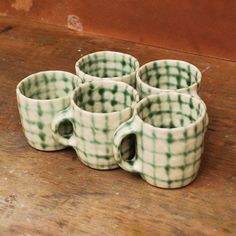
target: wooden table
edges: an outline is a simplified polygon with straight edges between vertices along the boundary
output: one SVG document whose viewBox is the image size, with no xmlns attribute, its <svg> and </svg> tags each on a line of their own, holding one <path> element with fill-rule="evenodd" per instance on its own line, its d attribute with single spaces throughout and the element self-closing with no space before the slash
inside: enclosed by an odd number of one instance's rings
<svg viewBox="0 0 236 236">
<path fill-rule="evenodd" d="M 98 37 L 93 35 L 82 35 L 56 27 L 34 24 L 1 17 L 0 22 L 0 235 L 130 235 L 134 236 L 177 235 L 236 235 L 236 101 L 236 62 L 201 56 L 144 45 Z M 132 54 L 140 60 L 141 64 L 154 59 L 172 58 L 186 60 L 198 66 L 203 74 L 201 96 L 207 105 L 210 119 L 209 129 L 206 136 L 204 156 L 199 176 L 192 184 L 184 188 L 176 190 L 165 190 L 153 187 L 145 182 L 139 177 L 119 169 L 111 171 L 96 171 L 85 166 L 78 160 L 74 151 L 69 149 L 58 152 L 41 152 L 33 149 L 27 144 L 22 131 L 16 104 L 15 89 L 18 82 L 27 75 L 42 70 L 56 69 L 74 72 L 74 62 L 83 55 L 97 50 L 116 50 Z"/>
</svg>

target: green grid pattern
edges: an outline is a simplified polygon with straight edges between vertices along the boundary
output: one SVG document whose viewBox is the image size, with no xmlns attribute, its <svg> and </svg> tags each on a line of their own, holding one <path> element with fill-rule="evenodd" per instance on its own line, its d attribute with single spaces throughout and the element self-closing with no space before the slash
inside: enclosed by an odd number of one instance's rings
<svg viewBox="0 0 236 236">
<path fill-rule="evenodd" d="M 198 122 L 197 121 L 200 117 L 206 117 L 206 111 L 205 105 L 201 101 L 190 96 L 183 96 L 182 94 L 170 93 L 166 93 L 159 96 L 152 97 L 147 97 L 145 102 L 140 102 L 137 106 L 137 115 L 141 120 L 135 125 L 136 129 L 135 132 L 137 140 L 136 149 L 136 156 L 137 160 L 141 160 L 142 166 L 139 171 L 143 179 L 155 186 L 166 188 L 175 188 L 182 187 L 192 182 L 197 175 L 200 165 L 203 148 L 204 135 L 206 131 L 207 122 L 206 118 L 204 118 Z M 117 131 L 121 133 L 128 129 L 133 130 L 135 120 L 135 116 L 130 120 Z M 181 128 L 182 129 L 174 129 L 172 128 Z"/>
<path fill-rule="evenodd" d="M 74 131 L 74 139 L 76 140 L 73 146 L 82 162 L 88 166 L 97 169 L 113 169 L 119 167 L 114 158 L 113 149 L 113 136 L 116 129 L 121 124 L 129 119 L 132 115 L 132 107 L 138 102 L 139 98 L 136 90 L 135 90 L 130 86 L 124 83 L 104 80 L 99 81 L 94 81 L 81 85 L 75 92 L 73 98 L 74 103 L 72 107 L 72 113 L 71 122 L 73 123 Z M 124 149 L 124 156 L 129 155 L 126 149 Z"/>
<path fill-rule="evenodd" d="M 119 111 L 126 108 L 130 107 L 135 99 L 136 95 L 132 90 L 134 90 L 129 86 L 124 85 L 119 87 L 120 84 L 116 83 L 108 84 L 108 86 L 104 83 L 100 83 L 99 87 L 92 83 L 89 83 L 87 87 L 82 87 L 77 90 L 74 97 L 76 105 L 80 107 L 80 108 L 89 112 L 98 113 L 109 113 Z"/>
<path fill-rule="evenodd" d="M 75 149 L 82 162 L 93 168 L 100 169 L 112 169 L 118 167 L 117 163 L 114 158 L 113 149 L 113 136 L 116 129 L 121 124 L 129 119 L 132 115 L 132 111 L 131 107 L 139 100 L 137 93 L 132 87 L 125 84 L 113 82 L 111 83 L 107 83 L 105 82 L 91 83 L 87 86 L 81 86 L 75 93 L 74 100 L 78 107 L 80 107 L 79 114 L 80 119 L 75 119 L 76 135 L 78 144 Z M 121 148 L 124 155 L 126 156 L 130 155 L 126 148 L 125 143 Z M 90 113 L 84 113 L 84 110 Z"/>
<path fill-rule="evenodd" d="M 56 71 L 44 71 L 46 72 L 41 72 L 31 75 L 20 82 L 17 88 L 17 97 L 19 112 L 24 133 L 29 144 L 37 149 L 47 151 L 64 149 L 65 147 L 60 144 L 53 138 L 50 126 L 53 119 L 58 112 L 67 108 L 70 104 L 70 98 L 69 96 L 74 89 L 78 86 L 81 81 L 78 77 L 68 72 Z M 65 121 L 60 127 L 59 132 L 69 138 L 72 129 L 71 124 Z"/>
<path fill-rule="evenodd" d="M 191 64 L 183 61 L 175 60 L 159 60 L 150 62 L 142 66 L 139 70 L 137 74 L 137 89 L 141 97 L 145 97 L 151 94 L 159 93 L 166 90 L 176 90 L 185 93 L 192 94 L 198 91 L 200 87 L 201 75 L 200 71 L 194 66 Z"/>
<path fill-rule="evenodd" d="M 100 52 L 92 53 L 85 56 L 78 61 L 75 66 L 77 75 L 82 78 L 86 81 L 90 81 L 102 78 L 110 78 L 114 79 L 118 81 L 122 81 L 127 83 L 134 87 L 135 85 L 135 73 L 139 66 L 137 59 L 130 55 L 123 53 L 108 51 L 102 51 Z"/>
</svg>

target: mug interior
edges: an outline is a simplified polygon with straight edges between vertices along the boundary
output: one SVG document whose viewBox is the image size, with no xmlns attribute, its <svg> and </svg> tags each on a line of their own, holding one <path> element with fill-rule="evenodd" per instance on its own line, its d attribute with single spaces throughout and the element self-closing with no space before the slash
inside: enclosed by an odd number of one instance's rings
<svg viewBox="0 0 236 236">
<path fill-rule="evenodd" d="M 136 101 L 138 96 L 136 91 L 132 87 L 121 82 L 103 81 L 105 82 L 92 82 L 85 84 L 81 86 L 75 91 L 74 98 L 74 103 L 80 108 L 84 110 L 89 112 L 102 113 L 107 113 L 120 111 L 124 109 L 132 106 Z"/>
<path fill-rule="evenodd" d="M 155 127 L 162 128 L 167 128 L 169 129 L 182 127 L 187 126 L 197 121 L 201 117 L 202 117 L 205 111 L 205 108 L 201 101 L 191 96 L 183 94 L 177 93 L 164 93 L 166 94 L 155 95 L 157 96 L 146 97 L 141 104 L 137 109 L 137 114 L 144 122 L 149 124 Z"/>
<path fill-rule="evenodd" d="M 142 81 L 150 86 L 161 89 L 172 90 L 180 89 L 182 88 L 186 88 L 200 81 L 201 75 L 200 71 L 194 66 L 188 63 L 183 61 L 173 60 L 161 60 L 157 61 L 151 62 L 140 68 L 138 75 Z"/>
<path fill-rule="evenodd" d="M 128 75 L 134 72 L 138 69 L 139 65 L 138 61 L 133 57 L 131 55 L 115 52 L 107 51 L 103 51 L 105 52 L 99 52 L 90 54 L 84 57 L 78 62 L 76 66 L 84 73 L 89 75 L 98 77 L 102 78 L 106 78 L 119 77 L 123 76 Z"/>
<path fill-rule="evenodd" d="M 66 96 L 74 90 L 76 86 L 76 81 L 75 77 L 71 74 L 63 72 L 55 71 L 56 72 L 49 71 L 47 72 L 41 72 L 31 75 L 23 80 L 20 84 L 19 87 L 20 92 L 26 97 L 33 99 L 42 100 L 47 100 L 54 99 Z"/>
</svg>

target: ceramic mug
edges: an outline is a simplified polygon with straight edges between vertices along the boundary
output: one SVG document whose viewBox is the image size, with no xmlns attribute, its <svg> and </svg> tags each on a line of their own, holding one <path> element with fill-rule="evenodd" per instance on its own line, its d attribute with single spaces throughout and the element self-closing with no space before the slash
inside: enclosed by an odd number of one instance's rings
<svg viewBox="0 0 236 236">
<path fill-rule="evenodd" d="M 52 122 L 52 129 L 56 140 L 64 145 L 73 147 L 77 153 L 80 160 L 87 166 L 97 169 L 113 169 L 119 167 L 114 158 L 113 151 L 113 136 L 115 131 L 118 126 L 129 119 L 132 115 L 134 105 L 138 102 L 139 98 L 137 91 L 133 88 L 125 83 L 108 80 L 100 80 L 85 83 L 79 86 L 72 95 L 72 99 L 70 108 L 59 113 Z M 73 126 L 73 135 L 68 138 L 62 137 L 59 132 L 58 133 L 61 122 L 70 121 Z"/>
<path fill-rule="evenodd" d="M 163 188 L 177 188 L 182 187 L 190 183 L 196 178 L 200 165 L 203 148 L 204 137 L 208 123 L 207 110 L 203 101 L 187 94 L 169 92 L 149 96 L 143 99 L 137 104 L 133 117 L 118 128 L 114 135 L 114 152 L 115 158 L 121 167 L 126 170 L 132 172 L 136 172 L 140 174 L 142 178 L 152 185 Z M 123 158 L 119 148 L 120 144 L 125 137 L 131 134 L 136 134 L 136 155 L 131 159 L 127 160 Z"/>
<path fill-rule="evenodd" d="M 136 87 L 141 99 L 145 97 L 152 94 L 156 94 L 162 92 L 174 91 L 193 95 L 199 98 L 198 94 L 200 87 L 201 79 L 202 75 L 199 69 L 193 65 L 187 62 L 178 60 L 156 60 L 143 65 L 138 71 L 136 77 L 137 81 Z"/>
<path fill-rule="evenodd" d="M 51 121 L 58 112 L 67 108 L 70 104 L 70 93 L 83 81 L 75 75 L 68 72 L 60 71 L 43 71 L 30 75 L 18 83 L 16 90 L 18 107 L 22 125 L 26 139 L 31 146 L 37 149 L 45 151 L 51 151 L 63 149 L 65 146 L 56 141 L 53 137 L 51 129 Z M 60 131 L 62 135 L 68 136 L 71 130 L 71 124 L 61 124 Z"/>
<path fill-rule="evenodd" d="M 84 56 L 77 61 L 75 65 L 76 74 L 81 78 L 87 81 L 99 80 L 102 78 L 108 78 L 112 80 L 125 82 L 135 88 L 136 80 L 135 76 L 136 72 L 139 67 L 139 63 L 137 59 L 131 55 L 119 52 L 109 51 L 98 51 L 100 52 L 95 52 Z"/>
</svg>

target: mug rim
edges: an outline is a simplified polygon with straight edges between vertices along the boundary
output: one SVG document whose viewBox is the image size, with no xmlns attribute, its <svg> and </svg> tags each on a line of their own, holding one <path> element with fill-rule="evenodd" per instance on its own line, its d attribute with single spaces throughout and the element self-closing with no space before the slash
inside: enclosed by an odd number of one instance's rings
<svg viewBox="0 0 236 236">
<path fill-rule="evenodd" d="M 103 51 L 96 51 L 85 55 L 80 58 L 76 61 L 75 65 L 76 75 L 80 77 L 80 76 L 84 79 L 87 75 L 87 77 L 91 77 L 95 79 L 96 80 L 105 79 L 109 79 L 117 81 L 120 81 L 120 79 L 124 79 L 136 74 L 140 67 L 140 64 L 136 57 L 127 53 L 120 52 L 116 51 L 105 50 Z M 101 54 L 103 53 L 114 54 L 125 55 L 134 59 L 136 66 L 136 68 L 134 68 L 134 71 L 128 74 L 122 76 L 108 77 L 100 77 L 94 76 L 90 74 L 86 73 L 82 70 L 81 70 L 79 65 L 81 62 L 81 61 L 90 56 L 97 54 Z"/>
<path fill-rule="evenodd" d="M 188 89 L 190 89 L 201 83 L 202 75 L 201 71 L 194 65 L 188 62 L 183 60 L 171 59 L 159 59 L 161 60 L 156 60 L 150 61 L 142 65 L 137 71 L 136 75 L 137 83 L 137 87 L 139 83 L 140 84 L 141 84 L 152 90 L 159 91 L 168 92 L 177 91 L 175 92 L 180 92 L 184 91 Z M 141 79 L 140 72 L 146 67 L 144 66 L 149 66 L 155 63 L 161 63 L 166 61 L 169 62 L 178 62 L 186 64 L 190 66 L 195 70 L 197 71 L 199 76 L 198 81 L 195 82 L 189 86 L 178 89 L 165 89 L 159 88 L 152 86 L 145 82 Z"/>
<path fill-rule="evenodd" d="M 104 79 L 99 80 L 89 81 L 82 84 L 77 88 L 75 89 L 71 95 L 71 103 L 74 108 L 85 114 L 90 115 L 94 115 L 99 116 L 114 115 L 118 114 L 122 112 L 125 112 L 131 109 L 133 110 L 136 105 L 139 101 L 139 96 L 137 91 L 132 86 L 121 81 L 115 81 Z M 75 95 L 80 88 L 81 90 L 81 87 L 86 87 L 90 84 L 94 84 L 98 86 L 98 85 L 105 84 L 103 83 L 110 84 L 118 84 L 118 86 L 127 87 L 131 88 L 131 89 L 135 96 L 133 101 L 132 101 L 131 105 L 121 110 L 117 111 L 103 113 L 99 112 L 91 112 L 81 108 L 75 102 Z"/>
<path fill-rule="evenodd" d="M 69 78 L 71 81 L 72 77 L 76 77 L 80 82 L 81 80 L 81 84 L 83 83 L 83 79 L 82 79 L 76 75 L 70 72 L 58 70 L 48 70 L 46 71 L 40 71 L 29 75 L 21 80 L 20 81 L 17 85 L 16 87 L 16 91 L 17 95 L 18 95 L 30 101 L 35 102 L 40 102 L 44 103 L 46 102 L 57 101 L 62 100 L 68 98 L 69 95 L 70 97 L 70 94 L 61 97 L 50 99 L 39 99 L 31 98 L 22 93 L 22 91 L 20 89 L 22 85 L 22 83 L 30 79 L 34 76 L 43 74 L 44 73 L 54 73 L 52 72 L 59 73 L 63 73 L 68 75 L 71 77 Z M 74 89 L 71 92 L 72 94 L 75 89 Z"/>
<path fill-rule="evenodd" d="M 183 131 L 184 129 L 188 129 L 193 127 L 199 124 L 204 119 L 207 114 L 207 108 L 205 104 L 202 99 L 196 98 L 196 97 L 191 95 L 178 92 L 161 92 L 163 93 L 148 95 L 150 96 L 145 97 L 136 104 L 135 107 L 134 116 L 133 114 L 134 119 L 138 119 L 138 121 L 142 123 L 146 126 L 151 129 L 157 130 L 161 132 L 174 132 Z M 166 128 L 156 127 L 146 122 L 139 116 L 138 112 L 138 108 L 144 103 L 151 99 L 151 101 L 157 98 L 158 97 L 166 96 L 167 94 L 174 95 L 179 95 L 185 97 L 191 98 L 196 101 L 201 105 L 204 110 L 204 112 L 193 122 L 185 126 L 178 127 L 174 128 Z"/>
</svg>

